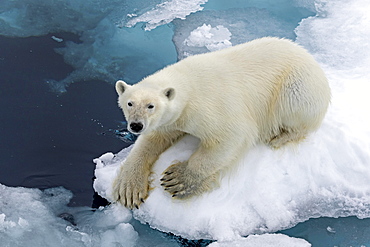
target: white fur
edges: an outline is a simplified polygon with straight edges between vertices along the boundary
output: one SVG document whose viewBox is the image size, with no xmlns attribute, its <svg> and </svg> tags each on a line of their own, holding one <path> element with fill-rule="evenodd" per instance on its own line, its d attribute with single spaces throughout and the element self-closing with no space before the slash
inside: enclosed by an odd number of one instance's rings
<svg viewBox="0 0 370 247">
<path fill-rule="evenodd" d="M 237 161 L 242 153 L 247 149 L 259 142 L 263 142 L 277 148 L 289 142 L 297 143 L 309 133 L 319 127 L 330 102 L 330 89 L 324 73 L 312 56 L 301 47 L 288 40 L 273 38 L 263 38 L 219 51 L 193 56 L 167 67 L 144 79 L 134 86 L 129 86 L 122 81 L 117 82 L 116 87 L 119 97 L 119 103 L 129 123 L 140 120 L 144 127 L 138 140 L 123 166 L 114 186 L 115 198 L 128 207 L 137 207 L 148 195 L 149 185 L 148 178 L 153 164 L 160 154 L 186 133 L 198 137 L 201 141 L 198 149 L 188 161 L 170 166 L 164 174 L 162 184 L 168 192 L 179 198 L 184 198 L 201 193 L 212 188 L 216 182 L 217 175 L 223 168 L 228 167 Z M 128 102 L 135 103 L 132 107 L 127 107 Z M 147 109 L 148 104 L 154 105 L 153 109 Z M 167 95 L 169 89 L 171 94 Z"/>
</svg>

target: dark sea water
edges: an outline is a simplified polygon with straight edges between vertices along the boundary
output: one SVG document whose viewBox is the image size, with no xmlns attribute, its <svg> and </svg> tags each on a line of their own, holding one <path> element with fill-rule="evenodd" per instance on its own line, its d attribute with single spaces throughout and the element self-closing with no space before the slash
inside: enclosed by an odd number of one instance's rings
<svg viewBox="0 0 370 247">
<path fill-rule="evenodd" d="M 0 183 L 9 186 L 15 186 L 45 188 L 62 186 L 70 190 L 75 194 L 71 202 L 71 206 L 91 206 L 93 195 L 92 181 L 94 169 L 92 159 L 107 151 L 117 152 L 127 145 L 108 131 L 119 127 L 119 121 L 123 121 L 123 116 L 117 105 L 117 98 L 113 84 L 99 81 L 89 81 L 72 84 L 68 89 L 68 93 L 58 95 L 50 90 L 46 80 L 51 79 L 59 80 L 67 76 L 73 69 L 69 65 L 65 64 L 61 55 L 55 53 L 53 49 L 64 45 L 53 40 L 50 35 L 41 37 L 19 38 L 8 38 L 0 36 L 0 164 L 1 168 Z M 78 41 L 78 36 L 65 33 L 57 36 Z"/>
</svg>

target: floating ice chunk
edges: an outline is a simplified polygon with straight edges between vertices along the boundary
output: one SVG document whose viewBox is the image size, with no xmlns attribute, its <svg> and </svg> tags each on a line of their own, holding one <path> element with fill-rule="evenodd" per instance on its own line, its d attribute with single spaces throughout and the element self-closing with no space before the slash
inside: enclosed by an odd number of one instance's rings
<svg viewBox="0 0 370 247">
<path fill-rule="evenodd" d="M 325 229 L 330 233 L 336 233 L 335 229 L 329 226 Z"/>
<path fill-rule="evenodd" d="M 247 235 L 273 232 L 289 228 L 310 218 L 323 217 L 337 217 L 356 216 L 360 218 L 370 217 L 370 146 L 368 142 L 370 138 L 370 119 L 363 114 L 370 98 L 362 97 L 360 104 L 354 96 L 362 94 L 362 88 L 366 81 L 346 80 L 337 75 L 338 71 L 328 70 L 328 76 L 332 86 L 333 101 L 321 128 L 296 147 L 286 147 L 280 150 L 272 150 L 264 145 L 257 146 L 248 151 L 236 167 L 228 171 L 221 181 L 220 187 L 208 193 L 185 201 L 173 199 L 160 185 L 161 173 L 174 162 L 188 159 L 197 147 L 198 139 L 187 136 L 163 153 L 154 165 L 150 195 L 139 210 L 134 210 L 134 217 L 156 229 L 166 232 L 170 232 L 188 239 L 211 239 L 230 241 Z M 96 176 L 107 176 L 103 186 L 110 188 L 116 173 L 112 167 L 119 168 L 124 156 L 111 161 L 110 166 L 97 169 L 101 174 Z M 350 84 L 349 90 L 344 92 L 338 81 Z M 110 196 L 111 191 L 102 190 L 98 194 Z M 98 187 L 99 182 L 95 181 L 94 188 Z"/>
<path fill-rule="evenodd" d="M 254 247 L 258 246 L 269 247 L 309 247 L 312 245 L 305 240 L 296 238 L 292 238 L 282 234 L 265 234 L 261 235 L 251 235 L 246 238 L 241 238 L 243 239 L 227 242 L 216 242 L 212 243 L 207 247 Z"/>
<path fill-rule="evenodd" d="M 143 14 L 128 21 L 126 25 L 127 27 L 131 27 L 135 25 L 140 22 L 145 22 L 144 29 L 148 31 L 153 29 L 157 27 L 171 22 L 176 18 L 185 19 L 185 17 L 191 14 L 201 10 L 204 8 L 200 6 L 205 3 L 209 0 L 168 0 L 170 1 L 165 1 L 157 5 L 151 10 Z"/>
<path fill-rule="evenodd" d="M 195 47 L 206 47 L 210 51 L 214 51 L 233 46 L 231 42 L 230 43 L 231 35 L 229 30 L 223 26 L 219 25 L 214 28 L 210 25 L 203 24 L 203 26 L 199 27 L 191 32 L 188 38 L 184 42 L 185 45 Z"/>
<path fill-rule="evenodd" d="M 56 188 L 48 189 L 43 192 L 37 189 L 17 188 L 11 188 L 0 184 L 0 192 L 1 196 L 0 205 L 0 232 L 1 246 L 12 246 L 16 247 L 31 246 L 43 246 L 58 247 L 71 246 L 75 247 L 98 246 L 116 246 L 116 242 L 123 246 L 134 246 L 138 240 L 138 234 L 129 222 L 132 218 L 131 212 L 127 209 L 116 205 L 112 205 L 94 212 L 88 208 L 69 208 L 66 206 L 72 196 L 72 193 L 62 188 Z M 71 219 L 67 220 L 68 214 Z"/>
<path fill-rule="evenodd" d="M 50 190 L 46 190 L 46 195 L 37 189 L 15 188 L 10 188 L 0 184 L 0 192 L 1 196 L 0 205 L 0 237 L 3 246 L 38 246 L 42 243 L 51 246 L 62 246 L 55 241 L 61 236 L 59 234 L 64 232 L 65 227 L 67 223 L 54 215 L 55 210 L 59 209 L 57 205 L 62 204 L 66 205 L 71 197 L 71 193 L 59 188 Z M 73 241 L 66 240 L 66 244 L 71 244 Z M 47 231 L 47 235 L 43 234 Z"/>
<path fill-rule="evenodd" d="M 100 247 L 105 247 L 117 246 L 127 247 L 132 247 L 135 243 L 138 238 L 138 233 L 134 230 L 133 226 L 127 223 L 122 223 L 118 225 L 113 229 L 107 231 L 102 234 Z"/>
<path fill-rule="evenodd" d="M 59 43 L 65 41 L 61 38 L 59 38 L 53 35 L 54 36 L 51 36 L 52 39 Z"/>
</svg>

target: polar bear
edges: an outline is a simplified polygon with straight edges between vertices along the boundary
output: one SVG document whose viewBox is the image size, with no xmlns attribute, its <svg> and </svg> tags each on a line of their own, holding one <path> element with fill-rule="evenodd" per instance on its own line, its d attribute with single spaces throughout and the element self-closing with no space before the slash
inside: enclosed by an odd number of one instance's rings
<svg viewBox="0 0 370 247">
<path fill-rule="evenodd" d="M 304 139 L 306 135 L 315 130 L 320 126 L 328 107 L 331 95 L 328 83 L 323 71 L 315 60 L 306 50 L 289 40 L 268 37 L 210 53 L 192 56 L 167 67 L 145 78 L 140 82 L 131 86 L 120 80 L 116 84 L 119 105 L 122 109 L 128 123 L 129 132 L 140 134 L 133 148 L 121 168 L 113 184 L 113 198 L 129 208 L 137 208 L 147 198 L 150 187 L 149 177 L 152 167 L 159 155 L 187 133 L 200 139 L 200 144 L 188 161 L 175 163 L 166 169 L 161 179 L 162 187 L 174 197 L 182 199 L 201 194 L 213 188 L 221 171 L 235 163 L 245 151 L 260 142 L 265 143 L 274 148 L 278 148 L 287 143 L 296 143 Z"/>
</svg>

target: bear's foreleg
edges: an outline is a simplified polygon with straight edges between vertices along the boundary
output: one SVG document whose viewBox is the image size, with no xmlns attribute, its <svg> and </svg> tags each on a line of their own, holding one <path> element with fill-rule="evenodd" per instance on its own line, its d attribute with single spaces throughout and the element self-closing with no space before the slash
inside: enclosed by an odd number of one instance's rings
<svg viewBox="0 0 370 247">
<path fill-rule="evenodd" d="M 141 135 L 136 142 L 133 148 L 121 167 L 118 175 L 113 184 L 113 199 L 119 202 L 126 207 L 131 209 L 136 208 L 148 197 L 148 193 L 150 188 L 150 184 L 148 179 L 153 165 L 161 153 L 162 153 L 181 137 L 185 134 L 181 132 L 175 131 L 176 132 L 164 133 L 153 132 L 146 135 Z"/>
<path fill-rule="evenodd" d="M 219 144 L 215 146 L 210 146 L 203 143 L 202 142 L 196 152 L 190 157 L 189 161 L 176 163 L 167 168 L 164 172 L 161 180 L 162 184 L 166 191 L 170 193 L 174 197 L 184 199 L 196 195 L 200 195 L 205 192 L 210 190 L 218 185 L 219 181 L 219 172 L 226 167 L 230 167 L 234 163 L 240 158 L 240 154 L 247 148 L 248 143 L 240 141 L 239 145 L 234 145 L 235 141 L 238 142 L 238 140 L 232 140 L 233 145 L 230 145 L 231 141 L 229 142 L 224 142 L 223 144 Z"/>
</svg>

